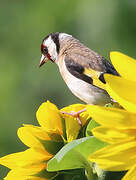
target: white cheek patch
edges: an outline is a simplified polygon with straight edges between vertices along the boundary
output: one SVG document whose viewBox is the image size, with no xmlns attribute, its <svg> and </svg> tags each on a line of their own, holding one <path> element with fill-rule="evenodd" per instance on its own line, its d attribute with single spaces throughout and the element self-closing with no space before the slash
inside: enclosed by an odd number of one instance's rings
<svg viewBox="0 0 136 180">
<path fill-rule="evenodd" d="M 44 40 L 43 44 L 48 48 L 48 52 L 50 55 L 52 60 L 57 61 L 58 57 L 56 46 L 56 45 L 52 39 L 50 35 L 48 38 L 49 39 Z"/>
</svg>

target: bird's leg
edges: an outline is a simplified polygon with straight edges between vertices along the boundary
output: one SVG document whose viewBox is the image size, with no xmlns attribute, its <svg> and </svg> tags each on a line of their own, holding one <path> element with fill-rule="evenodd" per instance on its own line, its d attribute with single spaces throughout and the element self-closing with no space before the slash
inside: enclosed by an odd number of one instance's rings
<svg viewBox="0 0 136 180">
<path fill-rule="evenodd" d="M 70 115 L 76 118 L 77 118 L 78 123 L 82 126 L 82 121 L 81 123 L 80 115 L 81 113 L 86 111 L 86 108 L 83 109 L 77 112 L 71 111 L 70 113 L 68 112 L 61 111 L 63 112 L 60 113 Z"/>
</svg>

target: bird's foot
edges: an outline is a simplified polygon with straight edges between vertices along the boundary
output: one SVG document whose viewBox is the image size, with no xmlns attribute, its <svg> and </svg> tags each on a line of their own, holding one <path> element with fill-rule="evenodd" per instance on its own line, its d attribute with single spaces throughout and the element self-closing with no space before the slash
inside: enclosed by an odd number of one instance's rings
<svg viewBox="0 0 136 180">
<path fill-rule="evenodd" d="M 70 113 L 68 112 L 61 111 L 63 112 L 60 113 L 72 116 L 76 118 L 80 126 L 82 126 L 82 121 L 81 123 L 80 115 L 81 113 L 86 111 L 86 108 L 83 109 L 77 112 L 71 111 Z"/>
</svg>

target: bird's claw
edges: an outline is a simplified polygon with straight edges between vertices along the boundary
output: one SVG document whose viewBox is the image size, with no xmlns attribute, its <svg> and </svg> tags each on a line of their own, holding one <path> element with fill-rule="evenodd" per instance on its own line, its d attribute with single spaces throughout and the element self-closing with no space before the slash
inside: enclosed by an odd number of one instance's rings
<svg viewBox="0 0 136 180">
<path fill-rule="evenodd" d="M 82 125 L 82 123 L 80 118 L 80 114 L 85 111 L 87 110 L 85 109 L 83 109 L 77 112 L 73 111 L 69 112 L 71 113 L 67 112 L 62 111 L 62 112 L 60 113 L 70 115 L 77 119 L 78 122 L 81 127 Z"/>
</svg>

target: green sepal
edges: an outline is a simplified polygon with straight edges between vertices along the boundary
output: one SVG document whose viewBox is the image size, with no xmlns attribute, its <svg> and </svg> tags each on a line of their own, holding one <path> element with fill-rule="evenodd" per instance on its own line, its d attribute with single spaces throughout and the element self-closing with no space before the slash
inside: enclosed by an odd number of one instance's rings
<svg viewBox="0 0 136 180">
<path fill-rule="evenodd" d="M 49 136 L 52 142 L 53 141 L 63 141 L 63 139 L 61 135 L 59 134 L 54 133 L 46 132 Z"/>
<path fill-rule="evenodd" d="M 98 163 L 93 163 L 92 165 L 94 173 L 97 175 L 97 179 L 100 180 L 121 180 L 123 176 L 124 176 L 127 171 L 113 171 L 115 172 L 111 171 L 106 171 L 100 168 L 97 164 Z"/>
<path fill-rule="evenodd" d="M 62 124 L 63 135 L 64 141 L 67 141 L 66 126 L 65 120 L 61 115 L 60 113 L 60 116 Z"/>
<path fill-rule="evenodd" d="M 85 137 L 86 137 L 86 130 L 90 121 L 91 121 L 91 117 L 90 119 L 88 119 L 84 126 L 83 125 L 79 132 L 77 138 L 78 139 Z"/>
<path fill-rule="evenodd" d="M 65 180 L 63 179 L 68 180 L 87 180 L 85 173 L 85 170 L 83 169 L 73 169 L 75 170 L 71 170 L 59 171 L 58 174 L 59 172 L 58 177 L 57 175 L 54 179 L 53 177 L 53 180 Z"/>
<path fill-rule="evenodd" d="M 39 139 L 39 140 L 44 147 L 47 152 L 53 155 L 54 155 L 64 146 L 64 142 L 62 141 L 57 141 L 47 140 L 43 140 Z"/>
<path fill-rule="evenodd" d="M 114 107 L 113 103 L 107 103 L 109 104 L 105 104 L 105 107 Z"/>
<path fill-rule="evenodd" d="M 56 177 L 58 174 L 57 172 L 49 172 L 45 169 L 41 171 L 34 175 L 32 176 L 36 177 L 47 178 L 45 179 L 49 178 L 47 179 L 52 179 Z"/>
<path fill-rule="evenodd" d="M 99 180 L 121 180 L 125 174 L 127 172 L 125 171 L 120 171 L 116 172 L 118 171 L 114 172 L 108 171 L 103 171 L 103 174 L 100 178 L 99 176 Z"/>
<path fill-rule="evenodd" d="M 93 136 L 91 131 L 93 130 L 91 129 L 95 129 L 94 128 L 99 126 L 99 125 L 96 121 L 92 119 L 87 126 L 86 131 L 86 136 Z"/>
</svg>

